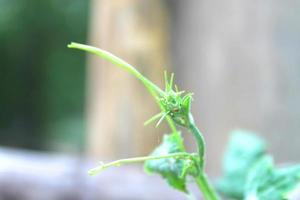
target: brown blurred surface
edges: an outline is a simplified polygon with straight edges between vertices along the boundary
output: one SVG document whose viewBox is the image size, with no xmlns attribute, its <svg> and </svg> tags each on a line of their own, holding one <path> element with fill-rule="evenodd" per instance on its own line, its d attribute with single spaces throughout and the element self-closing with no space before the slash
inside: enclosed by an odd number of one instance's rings
<svg viewBox="0 0 300 200">
<path fill-rule="evenodd" d="M 88 60 L 87 117 L 87 150 L 90 155 L 96 157 L 105 157 L 111 159 L 116 159 L 122 156 L 135 156 L 148 154 L 158 143 L 164 130 L 154 128 L 154 126 L 145 127 L 142 123 L 159 112 L 158 108 L 153 99 L 148 93 L 140 81 L 123 70 L 98 57 L 89 55 Z M 168 50 L 167 48 L 169 40 L 168 23 L 168 11 L 165 4 L 159 0 L 133 0 L 121 1 L 101 0 L 103 1 L 94 0 L 92 2 L 90 30 L 90 44 L 107 50 L 120 57 L 132 65 L 137 67 L 139 71 L 158 84 L 162 82 L 163 73 L 168 62 Z"/>
</svg>

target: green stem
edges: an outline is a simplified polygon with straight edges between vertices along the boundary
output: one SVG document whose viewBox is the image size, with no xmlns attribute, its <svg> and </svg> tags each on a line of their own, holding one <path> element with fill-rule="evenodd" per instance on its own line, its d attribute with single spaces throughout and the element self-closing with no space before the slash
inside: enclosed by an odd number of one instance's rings
<svg viewBox="0 0 300 200">
<path fill-rule="evenodd" d="M 116 166 L 118 167 L 124 164 L 128 164 L 132 163 L 143 162 L 149 160 L 154 160 L 168 158 L 181 158 L 192 157 L 195 155 L 183 152 L 181 153 L 174 153 L 165 155 L 155 156 L 149 156 L 130 158 L 117 160 L 106 164 L 101 164 L 101 165 L 90 170 L 89 170 L 88 174 L 92 176 L 93 176 L 110 167 Z"/>
<path fill-rule="evenodd" d="M 196 182 L 197 184 L 202 193 L 205 200 L 219 200 L 218 196 L 216 192 L 209 182 L 204 170 L 205 166 L 205 150 L 206 146 L 204 138 L 202 134 L 196 125 L 195 124 L 192 116 L 190 113 L 189 118 L 189 129 L 192 133 L 196 140 L 197 144 L 198 151 L 198 155 L 200 159 L 200 164 L 199 169 L 200 173 L 196 178 L 195 176 Z"/>
<path fill-rule="evenodd" d="M 207 200 L 217 200 L 219 199 L 217 194 L 214 190 L 210 183 L 209 182 L 207 177 L 204 172 L 201 172 L 199 176 L 195 178 L 196 180 L 196 182 L 202 193 L 204 199 Z"/>
<path fill-rule="evenodd" d="M 206 146 L 204 138 L 202 134 L 196 125 L 195 124 L 192 115 L 190 115 L 189 118 L 189 129 L 195 138 L 197 143 L 198 153 L 200 160 L 200 167 L 202 171 L 204 169 L 205 161 L 205 150 Z"/>
<path fill-rule="evenodd" d="M 130 64 L 114 55 L 102 49 L 91 46 L 73 42 L 67 46 L 70 48 L 82 50 L 95 54 L 104 59 L 114 64 L 128 72 L 135 76 L 135 77 L 141 81 L 148 90 L 150 94 L 154 97 L 161 110 L 163 110 L 162 106 L 158 103 L 157 99 L 158 95 L 162 96 L 164 95 L 164 91 L 162 90 L 152 82 L 144 76 Z M 178 133 L 178 132 L 174 123 L 172 119 L 168 116 L 166 118 L 169 125 L 172 131 Z"/>
<path fill-rule="evenodd" d="M 148 88 L 149 87 L 159 94 L 159 95 L 163 95 L 164 93 L 161 89 L 144 76 L 137 70 L 131 65 L 118 57 L 114 55 L 109 52 L 102 49 L 91 46 L 73 42 L 67 46 L 70 48 L 78 49 L 82 50 L 95 54 L 108 61 L 116 65 L 125 70 L 133 75 L 141 81 L 142 81 L 144 85 Z"/>
</svg>

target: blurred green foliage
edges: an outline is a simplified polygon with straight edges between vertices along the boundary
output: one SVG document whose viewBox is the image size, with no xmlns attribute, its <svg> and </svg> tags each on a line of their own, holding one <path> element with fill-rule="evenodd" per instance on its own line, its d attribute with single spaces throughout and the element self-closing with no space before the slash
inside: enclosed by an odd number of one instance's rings
<svg viewBox="0 0 300 200">
<path fill-rule="evenodd" d="M 257 160 L 261 159 L 265 154 L 267 147 L 264 141 L 253 133 L 248 131 L 240 130 L 236 130 L 231 133 L 230 140 L 226 151 L 223 160 L 223 177 L 219 181 L 217 186 L 220 191 L 221 192 L 232 198 L 239 199 L 243 199 L 244 191 L 244 187 L 246 183 L 247 175 L 248 172 L 253 166 Z"/>
<path fill-rule="evenodd" d="M 68 150 L 80 149 L 83 145 L 83 134 L 84 128 L 83 115 L 85 71 L 84 66 L 85 61 L 83 56 L 69 51 L 65 46 L 72 40 L 86 42 L 89 1 L 85 0 L 0 0 L 0 123 L 0 145 L 14 146 L 28 148 L 49 150 L 50 149 L 64 148 Z"/>
<path fill-rule="evenodd" d="M 232 131 L 230 140 L 223 162 L 223 177 L 218 182 L 217 186 L 219 191 L 225 196 L 231 199 L 242 200 L 279 200 L 292 199 L 288 196 L 293 195 L 294 190 L 297 190 L 300 182 L 300 166 L 299 164 L 282 167 L 275 167 L 272 156 L 267 154 L 267 146 L 264 140 L 250 132 L 241 130 Z"/>
</svg>

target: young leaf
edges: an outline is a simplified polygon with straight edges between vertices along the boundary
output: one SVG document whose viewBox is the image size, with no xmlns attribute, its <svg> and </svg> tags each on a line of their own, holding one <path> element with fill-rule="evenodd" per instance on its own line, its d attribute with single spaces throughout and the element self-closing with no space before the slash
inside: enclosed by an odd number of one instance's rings
<svg viewBox="0 0 300 200">
<path fill-rule="evenodd" d="M 157 173 L 164 177 L 169 184 L 176 189 L 186 193 L 188 193 L 186 186 L 186 179 L 187 175 L 197 176 L 198 172 L 198 157 L 191 155 L 191 157 L 183 159 L 184 158 L 171 158 L 155 160 L 150 160 L 145 162 L 144 168 L 146 172 L 151 173 Z M 180 134 L 176 133 L 164 136 L 163 141 L 153 152 L 151 155 L 154 156 L 169 154 L 173 153 L 186 152 L 183 144 L 183 140 Z"/>
<path fill-rule="evenodd" d="M 223 171 L 224 175 L 219 181 L 217 185 L 219 191 L 228 197 L 238 199 L 243 199 L 244 193 L 244 189 L 247 175 L 252 166 L 264 155 L 266 150 L 266 146 L 263 140 L 251 133 L 246 131 L 236 130 L 231 133 L 231 137 L 223 162 Z"/>
</svg>

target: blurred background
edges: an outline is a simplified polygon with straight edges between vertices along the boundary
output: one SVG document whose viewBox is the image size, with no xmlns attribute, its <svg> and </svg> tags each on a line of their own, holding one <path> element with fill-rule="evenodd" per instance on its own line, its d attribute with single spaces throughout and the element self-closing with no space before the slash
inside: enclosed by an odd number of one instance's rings
<svg viewBox="0 0 300 200">
<path fill-rule="evenodd" d="M 270 152 L 275 156 L 276 162 L 287 163 L 299 161 L 300 141 L 300 108 L 297 104 L 300 100 L 300 38 L 300 2 L 291 0 L 282 1 L 208 0 L 173 1 L 169 0 L 58 0 L 0 0 L 0 199 L 180 199 L 185 199 L 181 194 L 171 190 L 159 177 L 143 174 L 141 166 L 128 166 L 118 169 L 110 169 L 95 177 L 88 177 L 85 172 L 100 160 L 109 161 L 114 159 L 145 155 L 160 143 L 162 134 L 168 132 L 166 125 L 156 128 L 152 125 L 144 127 L 143 122 L 159 111 L 152 98 L 137 80 L 122 70 L 94 56 L 78 51 L 67 49 L 66 45 L 72 41 L 94 45 L 114 53 L 135 66 L 145 75 L 162 87 L 164 69 L 175 73 L 176 82 L 180 89 L 194 92 L 193 113 L 207 141 L 207 170 L 210 176 L 216 177 L 221 174 L 222 157 L 230 131 L 237 128 L 251 130 L 268 140 Z M 186 145 L 192 152 L 196 147 L 188 132 L 185 136 Z"/>
</svg>

